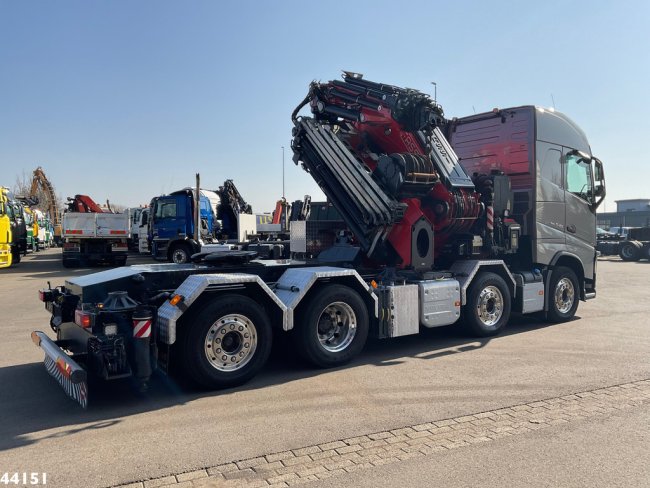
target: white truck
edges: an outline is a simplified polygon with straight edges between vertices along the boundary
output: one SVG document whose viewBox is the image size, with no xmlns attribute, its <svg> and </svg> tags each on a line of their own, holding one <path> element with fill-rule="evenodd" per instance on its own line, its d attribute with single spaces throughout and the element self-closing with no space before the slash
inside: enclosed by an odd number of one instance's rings
<svg viewBox="0 0 650 488">
<path fill-rule="evenodd" d="M 138 230 L 138 252 L 142 254 L 150 254 L 151 252 L 148 239 L 149 217 L 149 208 L 143 208 L 139 215 Z"/>
<path fill-rule="evenodd" d="M 62 262 L 64 267 L 71 267 L 100 262 L 122 266 L 126 264 L 128 249 L 128 241 L 130 237 L 130 213 L 128 210 L 120 214 L 91 211 L 82 212 L 78 211 L 69 211 L 63 214 L 63 241 Z"/>
<path fill-rule="evenodd" d="M 140 218 L 143 208 L 141 207 L 134 207 L 128 209 L 130 216 L 130 237 L 128 243 L 130 249 L 135 250 L 139 249 L 139 238 Z"/>
</svg>

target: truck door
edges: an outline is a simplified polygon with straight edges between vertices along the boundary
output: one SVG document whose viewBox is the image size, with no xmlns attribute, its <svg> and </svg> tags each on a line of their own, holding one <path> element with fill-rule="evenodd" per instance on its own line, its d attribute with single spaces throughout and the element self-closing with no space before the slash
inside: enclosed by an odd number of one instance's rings
<svg viewBox="0 0 650 488">
<path fill-rule="evenodd" d="M 593 265 L 596 241 L 595 229 L 596 225 L 596 219 L 594 203 L 594 194 L 591 158 L 580 152 L 565 148 L 563 154 L 565 187 L 566 237 L 567 250 L 580 258 L 585 268 L 585 276 L 590 277 L 594 271 L 586 268 Z"/>
<path fill-rule="evenodd" d="M 13 237 L 11 227 L 11 220 L 8 214 L 8 203 L 1 189 L 0 192 L 0 268 L 11 266 L 12 260 L 11 244 Z"/>
<path fill-rule="evenodd" d="M 214 214 L 212 210 L 211 202 L 207 197 L 201 196 L 200 201 L 201 229 L 201 234 L 204 239 L 211 236 L 214 230 Z"/>
<path fill-rule="evenodd" d="M 537 157 L 538 163 L 537 176 L 536 221 L 537 253 L 538 262 L 549 262 L 557 252 L 564 249 L 566 244 L 566 217 L 563 175 L 563 162 L 562 147 L 555 144 L 537 141 Z"/>
<path fill-rule="evenodd" d="M 184 238 L 186 234 L 185 207 L 185 195 L 170 195 L 172 196 L 162 197 L 156 201 L 153 216 L 153 239 L 159 239 L 172 240 L 178 238 Z"/>
</svg>

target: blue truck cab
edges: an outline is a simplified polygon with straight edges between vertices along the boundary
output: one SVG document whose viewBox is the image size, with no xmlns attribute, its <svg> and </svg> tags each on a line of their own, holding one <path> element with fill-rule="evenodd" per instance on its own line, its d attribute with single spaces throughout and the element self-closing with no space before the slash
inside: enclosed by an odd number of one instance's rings
<svg viewBox="0 0 650 488">
<path fill-rule="evenodd" d="M 192 189 L 183 189 L 167 195 L 152 198 L 150 206 L 151 210 L 149 218 L 149 232 L 152 254 L 154 258 L 179 263 L 189 262 L 191 254 L 201 252 L 201 245 L 196 239 L 194 219 L 194 197 Z M 218 225 L 212 203 L 209 198 L 202 194 L 200 200 L 201 234 L 202 240 L 210 242 L 218 229 Z"/>
</svg>

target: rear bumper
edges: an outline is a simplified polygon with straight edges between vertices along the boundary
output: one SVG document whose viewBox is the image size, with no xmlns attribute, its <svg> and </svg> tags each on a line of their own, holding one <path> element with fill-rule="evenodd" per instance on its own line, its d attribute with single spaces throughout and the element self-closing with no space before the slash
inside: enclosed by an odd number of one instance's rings
<svg viewBox="0 0 650 488">
<path fill-rule="evenodd" d="M 46 368 L 50 375 L 56 379 L 70 397 L 79 403 L 83 408 L 87 408 L 88 399 L 87 372 L 75 361 L 69 356 L 52 340 L 44 333 L 40 331 L 33 331 L 31 335 L 32 341 L 43 350 L 45 355 L 44 362 Z"/>
</svg>

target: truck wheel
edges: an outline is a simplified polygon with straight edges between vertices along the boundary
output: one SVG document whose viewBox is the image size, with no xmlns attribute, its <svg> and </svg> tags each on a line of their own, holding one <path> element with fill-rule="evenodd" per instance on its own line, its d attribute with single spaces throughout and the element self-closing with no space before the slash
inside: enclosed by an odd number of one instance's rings
<svg viewBox="0 0 650 488">
<path fill-rule="evenodd" d="M 478 275 L 470 285 L 467 294 L 467 301 L 462 310 L 463 321 L 462 323 L 467 333 L 473 336 L 486 337 L 497 335 L 509 320 L 511 309 L 511 296 L 508 286 L 502 277 L 494 273 L 485 272 Z"/>
<path fill-rule="evenodd" d="M 557 323 L 569 321 L 576 313 L 578 306 L 580 291 L 578 280 L 574 271 L 566 267 L 557 267 L 552 271 L 551 280 L 549 288 L 550 294 L 548 298 L 549 302 L 548 307 L 547 320 Z"/>
<path fill-rule="evenodd" d="M 127 257 L 125 256 L 123 257 L 116 257 L 114 261 L 116 266 L 125 266 L 127 261 Z"/>
<path fill-rule="evenodd" d="M 361 352 L 367 339 L 369 328 L 369 320 L 366 306 L 359 294 L 349 287 L 336 285 L 329 285 L 317 292 L 303 307 L 296 321 L 296 328 L 292 336 L 297 352 L 308 362 L 318 367 L 325 368 L 333 367 L 345 364 Z"/>
<path fill-rule="evenodd" d="M 267 360 L 271 350 L 272 334 L 270 323 L 262 307 L 250 298 L 239 295 L 224 295 L 209 304 L 184 325 L 189 328 L 185 331 L 182 347 L 183 366 L 189 377 L 201 386 L 209 388 L 225 388 L 240 385 L 252 378 L 263 366 Z"/>
<path fill-rule="evenodd" d="M 188 245 L 184 244 L 177 244 L 172 247 L 170 251 L 170 261 L 177 264 L 181 264 L 190 262 L 190 258 L 192 253 Z"/>
<path fill-rule="evenodd" d="M 622 243 L 620 247 L 619 254 L 622 260 L 627 261 L 637 261 L 641 258 L 641 254 L 642 246 L 639 242 L 633 241 L 627 241 L 629 242 Z"/>
<path fill-rule="evenodd" d="M 79 264 L 79 260 L 70 258 L 63 258 L 62 260 L 62 264 L 64 268 L 71 268 L 78 267 L 80 263 Z"/>
</svg>

